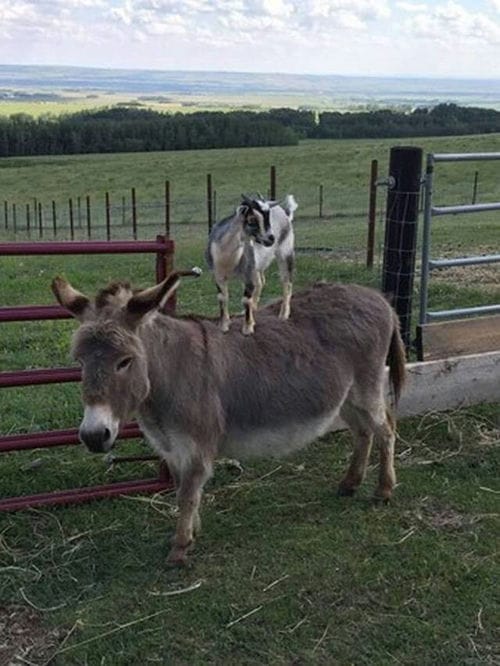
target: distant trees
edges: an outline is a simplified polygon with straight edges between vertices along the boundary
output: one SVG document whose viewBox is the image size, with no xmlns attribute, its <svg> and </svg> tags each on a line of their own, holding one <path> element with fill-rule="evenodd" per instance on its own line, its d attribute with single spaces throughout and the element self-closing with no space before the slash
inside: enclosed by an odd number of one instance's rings
<svg viewBox="0 0 500 666">
<path fill-rule="evenodd" d="M 282 108 L 263 112 L 237 111 L 228 113 L 209 112 L 165 114 L 146 109 L 119 107 L 107 108 L 57 117 L 45 116 L 36 119 L 26 114 L 16 114 L 9 117 L 0 117 L 0 156 L 13 156 L 91 153 L 105 153 L 259 146 L 294 145 L 302 138 L 372 138 L 470 134 L 500 132 L 500 112 L 489 109 L 462 107 L 452 104 L 441 104 L 433 108 L 418 108 L 410 113 L 388 110 L 350 113 L 322 112 L 318 120 L 312 111 Z"/>
<path fill-rule="evenodd" d="M 471 107 L 463 107 L 453 104 L 441 104 L 431 108 L 418 108 L 410 113 L 406 113 L 389 110 L 380 110 L 358 113 L 335 113 L 325 112 L 320 115 L 319 123 L 312 135 L 317 138 L 380 138 L 476 134 L 500 132 L 500 113 L 494 110 Z"/>
</svg>

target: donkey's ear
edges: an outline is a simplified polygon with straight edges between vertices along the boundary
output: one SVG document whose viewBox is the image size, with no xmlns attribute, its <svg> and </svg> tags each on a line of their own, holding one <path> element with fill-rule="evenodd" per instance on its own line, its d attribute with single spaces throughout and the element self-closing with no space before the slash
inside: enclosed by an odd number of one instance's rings
<svg viewBox="0 0 500 666">
<path fill-rule="evenodd" d="M 176 271 L 172 273 L 163 281 L 157 285 L 139 292 L 135 294 L 127 303 L 126 308 L 128 319 L 131 324 L 136 324 L 149 312 L 160 307 L 172 296 L 179 286 L 181 277 L 186 276 L 199 277 L 202 272 L 200 268 L 196 267 L 188 271 Z"/>
<path fill-rule="evenodd" d="M 51 288 L 60 305 L 70 312 L 72 316 L 82 322 L 85 320 L 92 311 L 90 300 L 83 294 L 72 287 L 68 281 L 61 277 L 57 276 L 52 280 Z"/>
</svg>

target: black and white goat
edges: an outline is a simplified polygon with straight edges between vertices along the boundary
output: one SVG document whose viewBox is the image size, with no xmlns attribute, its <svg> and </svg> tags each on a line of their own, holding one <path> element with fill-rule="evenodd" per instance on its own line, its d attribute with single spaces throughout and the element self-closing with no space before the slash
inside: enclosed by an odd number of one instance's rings
<svg viewBox="0 0 500 666">
<path fill-rule="evenodd" d="M 215 224 L 209 235 L 206 257 L 209 268 L 213 272 L 218 291 L 222 330 L 227 333 L 230 324 L 228 280 L 235 275 L 243 280 L 245 286 L 243 299 L 245 314 L 242 333 L 246 335 L 252 334 L 255 326 L 254 311 L 257 307 L 265 281 L 265 272 L 275 257 L 279 267 L 283 291 L 283 299 L 279 317 L 286 320 L 290 315 L 290 304 L 294 264 L 294 234 L 292 222 L 297 205 L 293 195 L 287 195 L 283 202 L 267 201 L 260 197 L 252 198 L 242 195 L 242 202 L 233 214 Z"/>
</svg>

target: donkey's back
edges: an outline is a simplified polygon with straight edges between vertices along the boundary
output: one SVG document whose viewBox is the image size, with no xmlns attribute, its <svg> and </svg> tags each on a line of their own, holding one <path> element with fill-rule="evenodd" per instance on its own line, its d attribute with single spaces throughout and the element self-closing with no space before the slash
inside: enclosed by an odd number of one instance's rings
<svg viewBox="0 0 500 666">
<path fill-rule="evenodd" d="M 241 457 L 257 455 L 282 455 L 299 448 L 328 432 L 339 415 L 347 418 L 348 424 L 360 429 L 367 420 L 366 414 L 375 414 L 374 420 L 385 424 L 387 420 L 384 395 L 385 363 L 388 358 L 395 394 L 399 396 L 404 372 L 404 352 L 401 345 L 396 317 L 388 303 L 379 293 L 367 288 L 350 285 L 322 284 L 293 296 L 293 315 L 286 323 L 275 318 L 280 304 L 271 304 L 261 310 L 261 325 L 252 337 L 243 342 L 237 332 L 237 322 L 233 334 L 226 335 L 224 359 L 236 359 L 226 367 L 224 378 L 220 385 L 220 396 L 225 417 L 226 434 L 221 448 L 225 454 Z M 370 421 L 370 431 L 374 430 L 374 424 Z"/>
</svg>

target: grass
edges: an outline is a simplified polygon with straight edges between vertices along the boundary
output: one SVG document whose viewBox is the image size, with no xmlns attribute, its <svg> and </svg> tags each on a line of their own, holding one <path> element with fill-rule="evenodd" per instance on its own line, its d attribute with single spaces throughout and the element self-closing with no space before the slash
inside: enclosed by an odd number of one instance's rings
<svg viewBox="0 0 500 666">
<path fill-rule="evenodd" d="M 334 488 L 347 464 L 351 443 L 345 432 L 327 436 L 286 461 L 261 460 L 245 466 L 241 472 L 221 462 L 203 500 L 204 531 L 185 570 L 169 570 L 164 563 L 175 519 L 174 498 L 168 494 L 103 501 L 88 505 L 0 515 L 0 628 L 6 617 L 18 613 L 18 633 L 0 643 L 0 665 L 9 645 L 30 663 L 63 665 L 196 664 L 496 664 L 500 649 L 494 631 L 498 606 L 495 587 L 500 418 L 497 404 L 401 421 L 397 454 L 398 487 L 391 507 L 374 507 L 369 499 L 377 471 L 371 465 L 368 480 L 355 499 L 337 499 Z M 20 195 L 29 190 L 39 197 L 67 196 L 73 181 L 83 188 L 98 188 L 113 175 L 118 188 L 137 179 L 144 196 L 151 196 L 162 181 L 152 176 L 163 159 L 176 171 L 178 188 L 192 198 L 206 170 L 212 170 L 228 193 L 255 179 L 264 190 L 268 163 L 277 162 L 281 185 L 301 185 L 299 163 L 306 185 L 327 172 L 347 201 L 363 205 L 370 155 L 386 158 L 388 142 L 309 142 L 296 149 L 233 151 L 70 158 L 65 168 L 40 157 L 15 167 L 16 159 L 0 163 L 0 176 Z M 110 279 L 124 276 L 145 287 L 153 281 L 153 257 L 141 256 L 2 258 L 1 301 L 6 304 L 53 302 L 48 286 L 53 275 L 61 273 L 89 293 Z M 38 492 L 156 474 L 154 463 L 107 466 L 99 456 L 86 455 L 78 446 L 1 455 L 0 462 L 1 496 Z M 378 284 L 379 274 L 361 268 L 363 223 L 347 219 L 297 219 L 298 244 L 332 245 L 337 252 L 299 254 L 296 289 L 322 278 Z M 1 433 L 9 433 L 75 426 L 82 417 L 77 385 L 57 386 L 1 390 Z M 2 324 L 0 370 L 66 364 L 73 322 Z M 432 283 L 431 306 L 448 307 L 498 301 L 498 273 L 482 268 L 437 275 Z M 443 253 L 486 251 L 498 246 L 498 221 L 479 216 L 465 225 L 460 219 L 441 221 L 435 236 Z M 213 284 L 206 274 L 198 281 L 184 280 L 179 293 L 180 311 L 217 312 Z M 198 225 L 175 225 L 178 266 L 200 264 L 205 236 Z M 476 138 L 427 140 L 437 150 L 481 149 Z M 272 270 L 264 298 L 280 294 L 276 270 Z M 144 442 L 120 443 L 120 453 L 147 451 Z M 454 195 L 465 187 L 450 176 L 448 183 Z M 240 308 L 240 291 L 233 288 L 233 312 Z M 491 183 L 490 196 L 498 198 L 498 183 Z M 467 173 L 460 165 L 459 179 Z"/>
</svg>

